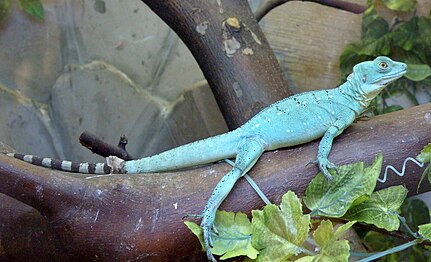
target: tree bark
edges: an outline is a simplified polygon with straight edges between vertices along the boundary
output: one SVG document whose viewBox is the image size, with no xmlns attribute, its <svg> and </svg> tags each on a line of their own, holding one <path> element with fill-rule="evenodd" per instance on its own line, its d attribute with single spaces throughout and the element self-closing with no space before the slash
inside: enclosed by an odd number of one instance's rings
<svg viewBox="0 0 431 262">
<path fill-rule="evenodd" d="M 200 214 L 217 181 L 230 170 L 230 166 L 224 163 L 215 164 L 193 169 L 171 173 L 104 176 L 86 180 L 81 176 L 33 166 L 18 160 L 0 156 L 0 192 L 34 207 L 46 217 L 67 255 L 74 259 L 128 260 L 165 261 L 169 260 L 184 261 L 204 259 L 198 241 L 184 225 L 182 217 L 187 214 Z M 384 153 L 384 165 L 390 164 L 400 169 L 404 159 L 409 156 L 416 156 L 425 144 L 431 141 L 431 103 L 409 109 L 380 116 L 354 124 L 335 140 L 330 159 L 338 165 L 346 164 L 356 161 L 364 161 L 371 163 L 377 153 Z M 286 191 L 291 190 L 300 195 L 304 194 L 305 188 L 318 171 L 316 165 L 306 166 L 309 161 L 315 159 L 318 141 L 291 148 L 264 153 L 250 174 L 272 202 L 277 203 Z M 224 210 L 246 212 L 262 207 L 263 203 L 257 195 L 245 181 L 241 179 L 220 208 Z M 422 169 L 414 165 L 408 165 L 406 176 L 400 177 L 390 173 L 388 183 L 379 184 L 378 188 L 401 184 L 407 187 L 411 195 L 416 194 L 416 188 Z M 422 191 L 429 189 L 425 182 Z"/>
<path fill-rule="evenodd" d="M 275 56 L 257 22 L 246 0 L 203 1 L 199 0 L 171 0 L 165 1 L 143 0 L 154 12 L 176 32 L 190 50 L 198 63 L 215 96 L 221 111 L 230 129 L 238 127 L 266 106 L 291 94 L 283 77 L 282 71 Z"/>
</svg>

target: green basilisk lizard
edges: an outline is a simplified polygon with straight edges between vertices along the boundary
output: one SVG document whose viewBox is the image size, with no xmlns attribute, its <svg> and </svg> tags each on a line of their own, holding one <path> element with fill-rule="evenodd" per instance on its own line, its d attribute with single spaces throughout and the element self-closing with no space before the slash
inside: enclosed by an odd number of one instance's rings
<svg viewBox="0 0 431 262">
<path fill-rule="evenodd" d="M 316 160 L 312 162 L 318 164 L 320 170 L 327 178 L 332 179 L 328 169 L 336 167 L 328 158 L 334 138 L 339 135 L 359 116 L 364 112 L 373 98 L 377 96 L 384 87 L 404 75 L 407 69 L 406 64 L 381 56 L 372 61 L 368 61 L 357 64 L 353 69 L 353 73 L 348 76 L 347 81 L 338 87 L 333 89 L 306 92 L 283 99 L 269 106 L 260 112 L 239 128 L 227 133 L 201 140 L 172 149 L 153 156 L 129 161 L 124 161 L 115 157 L 108 157 L 106 163 L 74 163 L 67 161 L 12 153 L 8 155 L 33 164 L 72 172 L 101 174 L 110 173 L 125 173 L 129 174 L 166 171 L 195 166 L 229 158 L 235 158 L 235 163 L 231 171 L 224 176 L 215 187 L 201 215 L 205 246 L 209 260 L 215 261 L 211 251 L 211 232 L 215 218 L 216 210 L 232 189 L 236 181 L 252 168 L 264 151 L 273 150 L 305 143 L 321 137 Z"/>
</svg>

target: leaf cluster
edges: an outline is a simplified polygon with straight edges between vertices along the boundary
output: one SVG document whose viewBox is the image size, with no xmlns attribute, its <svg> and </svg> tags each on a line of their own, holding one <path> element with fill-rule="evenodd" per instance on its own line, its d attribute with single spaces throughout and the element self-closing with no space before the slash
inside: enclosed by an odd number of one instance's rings
<svg viewBox="0 0 431 262">
<path fill-rule="evenodd" d="M 351 72 L 354 65 L 363 61 L 371 60 L 378 56 L 383 55 L 392 57 L 393 59 L 405 62 L 408 66 L 408 70 L 404 78 L 390 85 L 374 102 L 375 114 L 385 113 L 402 109 L 399 105 L 391 106 L 387 106 L 386 99 L 398 93 L 404 94 L 411 100 L 413 104 L 418 104 L 414 94 L 418 86 L 431 85 L 431 17 L 422 17 L 414 16 L 408 21 L 400 21 L 396 18 L 391 25 L 377 13 L 372 1 L 363 15 L 362 26 L 362 37 L 360 43 L 351 43 L 346 45 L 340 57 L 340 65 L 341 77 L 344 81 Z M 387 7 L 394 10 L 407 12 L 415 10 L 416 4 L 416 0 L 382 0 Z"/>
<path fill-rule="evenodd" d="M 44 10 L 42 4 L 39 0 L 18 0 L 19 5 L 21 9 L 22 10 L 29 15 L 39 20 L 43 20 L 44 18 Z M 10 0 L 0 0 L 0 22 L 3 22 L 7 17 L 9 11 L 10 5 Z"/>
<path fill-rule="evenodd" d="M 251 222 L 245 214 L 221 211 L 217 211 L 216 220 L 214 225 L 218 233 L 212 233 L 214 246 L 211 250 L 213 254 L 221 255 L 221 260 L 239 256 L 248 256 L 247 260 L 266 261 L 347 261 L 351 255 L 351 248 L 349 242 L 343 238 L 343 234 L 357 222 L 372 225 L 384 231 L 394 231 L 400 229 L 400 218 L 399 211 L 407 195 L 407 189 L 403 186 L 395 186 L 373 192 L 382 166 L 383 156 L 379 154 L 371 165 L 367 166 L 362 162 L 338 167 L 338 172 L 333 173 L 333 181 L 328 182 L 322 173 L 318 174 L 311 182 L 307 188 L 303 202 L 311 212 L 304 214 L 301 200 L 292 192 L 288 192 L 283 196 L 280 205 L 269 204 L 261 210 L 253 210 Z M 429 215 L 428 211 L 417 218 L 408 216 L 408 222 L 420 233 L 415 235 L 418 242 L 424 239 L 431 239 L 431 224 L 429 224 Z M 384 241 L 388 246 L 376 245 L 381 242 L 374 240 L 383 238 L 377 233 L 369 231 L 373 233 L 364 233 L 364 242 L 376 251 L 384 250 L 399 242 Z M 185 222 L 195 235 L 203 242 L 202 229 L 196 224 L 192 222 Z M 346 223 L 336 226 L 327 218 L 335 218 Z M 414 206 L 410 205 L 404 208 L 412 213 L 411 207 L 418 207 L 417 202 Z M 392 258 L 398 256 L 391 254 Z"/>
</svg>

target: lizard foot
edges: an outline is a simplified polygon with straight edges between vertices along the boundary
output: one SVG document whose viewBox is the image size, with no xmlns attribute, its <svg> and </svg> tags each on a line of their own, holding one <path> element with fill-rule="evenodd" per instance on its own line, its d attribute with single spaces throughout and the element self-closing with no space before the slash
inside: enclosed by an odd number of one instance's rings
<svg viewBox="0 0 431 262">
<path fill-rule="evenodd" d="M 212 217 L 214 216 L 206 216 L 204 215 L 200 226 L 202 227 L 203 231 L 204 246 L 205 248 L 208 260 L 212 262 L 216 262 L 217 261 L 213 255 L 211 251 L 211 248 L 213 248 L 213 244 L 212 233 L 213 229 L 215 234 L 219 234 L 214 230 L 213 223 L 214 219 Z"/>
<path fill-rule="evenodd" d="M 330 168 L 334 169 L 338 175 L 338 171 L 336 165 L 331 162 L 326 158 L 322 159 L 318 159 L 317 161 L 319 166 L 320 171 L 324 174 L 328 181 L 332 181 L 332 176 L 328 170 Z"/>
</svg>

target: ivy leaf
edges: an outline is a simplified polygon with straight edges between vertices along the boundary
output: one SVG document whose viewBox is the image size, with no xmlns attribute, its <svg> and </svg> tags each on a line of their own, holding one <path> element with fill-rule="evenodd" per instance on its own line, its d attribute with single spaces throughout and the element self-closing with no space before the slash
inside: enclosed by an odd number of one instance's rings
<svg viewBox="0 0 431 262">
<path fill-rule="evenodd" d="M 426 203 L 419 199 L 413 199 L 409 198 L 403 203 L 402 208 L 402 215 L 406 220 L 406 222 L 413 231 L 417 231 L 419 225 L 429 223 L 430 221 L 430 214 L 429 209 Z"/>
<path fill-rule="evenodd" d="M 420 235 L 429 240 L 431 240 L 431 223 L 427 223 L 429 224 L 426 224 L 418 226 L 419 230 L 418 231 Z"/>
<path fill-rule="evenodd" d="M 374 5 L 372 5 L 364 12 L 363 16 L 362 25 L 362 40 L 366 43 L 373 41 L 380 38 L 384 35 L 389 32 L 389 25 L 377 12 L 374 7 Z"/>
<path fill-rule="evenodd" d="M 430 143 L 425 146 L 424 147 L 421 151 L 419 155 L 417 156 L 416 157 L 417 160 L 423 163 L 431 163 L 431 143 Z"/>
<path fill-rule="evenodd" d="M 9 0 L 0 0 L 0 22 L 4 21 L 7 16 L 8 10 L 9 10 L 10 2 Z"/>
<path fill-rule="evenodd" d="M 301 202 L 294 193 L 290 191 L 283 196 L 280 206 L 272 205 L 265 206 L 263 210 L 252 210 L 252 223 L 253 233 L 252 244 L 260 253 L 256 261 L 284 261 L 293 255 L 300 253 L 300 247 L 306 239 L 308 234 L 310 219 L 310 215 L 303 215 Z"/>
<path fill-rule="evenodd" d="M 238 256 L 247 256 L 252 259 L 256 259 L 258 252 L 251 244 L 251 235 L 252 229 L 251 224 L 245 213 L 237 213 L 222 211 L 217 211 L 214 223 L 214 227 L 217 228 L 218 234 L 212 234 L 214 248 L 210 249 L 212 253 L 216 255 L 222 255 L 220 259 L 222 260 Z M 202 228 L 198 225 L 189 221 L 185 221 L 186 226 L 197 236 L 203 248 L 204 248 L 203 233 Z"/>
<path fill-rule="evenodd" d="M 407 72 L 405 75 L 405 77 L 413 81 L 419 82 L 431 76 L 431 68 L 429 65 L 425 64 L 408 64 Z"/>
<path fill-rule="evenodd" d="M 416 0 L 383 0 L 383 3 L 390 9 L 397 11 L 405 12 L 409 12 L 414 10 L 417 3 Z"/>
<path fill-rule="evenodd" d="M 20 5 L 23 10 L 30 15 L 38 19 L 43 20 L 44 18 L 44 10 L 40 0 L 19 0 Z"/>
<path fill-rule="evenodd" d="M 429 143 L 423 148 L 418 156 L 416 156 L 416 159 L 421 162 L 424 163 L 431 163 L 431 143 Z M 427 177 L 430 184 L 431 184 L 431 164 L 428 164 L 428 165 L 423 172 L 420 179 L 417 187 L 417 191 L 418 191 L 422 182 L 425 177 Z"/>
<path fill-rule="evenodd" d="M 238 256 L 247 256 L 252 259 L 256 259 L 258 252 L 251 244 L 251 239 L 252 229 L 251 224 L 245 213 L 237 213 L 222 211 L 217 211 L 214 225 L 218 232 L 218 235 L 213 236 L 213 242 L 214 246 L 211 250 L 213 254 L 219 255 L 223 255 L 220 259 L 222 260 Z"/>
<path fill-rule="evenodd" d="M 304 199 L 305 205 L 311 210 L 313 215 L 321 215 L 329 217 L 340 217 L 345 214 L 352 204 L 358 204 L 366 200 L 367 197 L 371 195 L 375 187 L 377 179 L 380 173 L 383 159 L 383 156 L 380 154 L 376 156 L 374 163 L 370 166 L 364 169 L 364 163 L 360 162 L 338 167 L 338 174 L 333 174 L 333 180 L 329 182 L 322 173 L 319 173 L 310 183 L 306 190 L 306 196 Z"/>
<path fill-rule="evenodd" d="M 431 17 L 428 18 L 424 17 L 419 17 L 417 22 L 418 26 L 418 34 L 416 40 L 416 47 L 421 49 L 418 50 L 423 50 L 422 53 L 429 55 L 425 50 L 430 50 L 431 48 Z M 428 59 L 427 64 L 431 64 L 431 63 L 430 59 L 429 61 Z"/>
<path fill-rule="evenodd" d="M 373 231 L 368 231 L 363 239 L 366 245 L 366 246 L 370 247 L 373 251 L 378 252 L 386 250 L 391 248 L 395 245 L 396 241 L 397 240 L 393 237 L 386 235 Z"/>
<path fill-rule="evenodd" d="M 315 231 L 313 235 L 313 237 L 316 243 L 322 248 L 323 248 L 327 245 L 339 239 L 345 231 L 352 227 L 355 222 L 356 224 L 356 221 L 349 221 L 348 223 L 344 224 L 339 227 L 334 231 L 334 229 L 331 221 L 327 220 L 323 220 Z"/>
<path fill-rule="evenodd" d="M 419 18 L 415 16 L 410 21 L 406 22 L 403 23 L 392 32 L 391 33 L 391 37 L 393 41 L 394 45 L 398 46 L 407 51 L 411 51 L 416 43 L 416 39 L 419 32 L 418 31 L 418 20 Z"/>
<path fill-rule="evenodd" d="M 204 249 L 204 244 L 203 231 L 201 227 L 195 223 L 190 221 L 184 221 L 184 223 L 192 232 L 194 234 L 198 237 L 200 243 L 202 248 L 203 251 Z"/>
<path fill-rule="evenodd" d="M 350 248 L 347 240 L 338 240 L 339 237 L 356 222 L 350 222 L 341 226 L 334 232 L 333 226 L 331 222 L 327 220 L 323 220 L 313 234 L 313 237 L 315 241 L 320 248 L 320 254 L 313 256 L 307 256 L 295 261 L 326 261 L 343 262 L 348 261 Z"/>
<path fill-rule="evenodd" d="M 422 174 L 417 187 L 417 193 L 419 190 L 420 186 L 423 181 L 424 178 L 427 177 L 430 184 L 431 184 L 431 164 L 427 164 L 429 165 L 427 166 Z"/>
<path fill-rule="evenodd" d="M 393 186 L 388 188 L 374 192 L 368 200 L 349 209 L 345 216 L 343 218 L 351 220 L 355 220 L 375 225 L 380 228 L 383 228 L 389 231 L 393 231 L 399 229 L 400 223 L 396 212 L 401 206 L 407 195 L 407 189 L 403 186 Z"/>
</svg>

